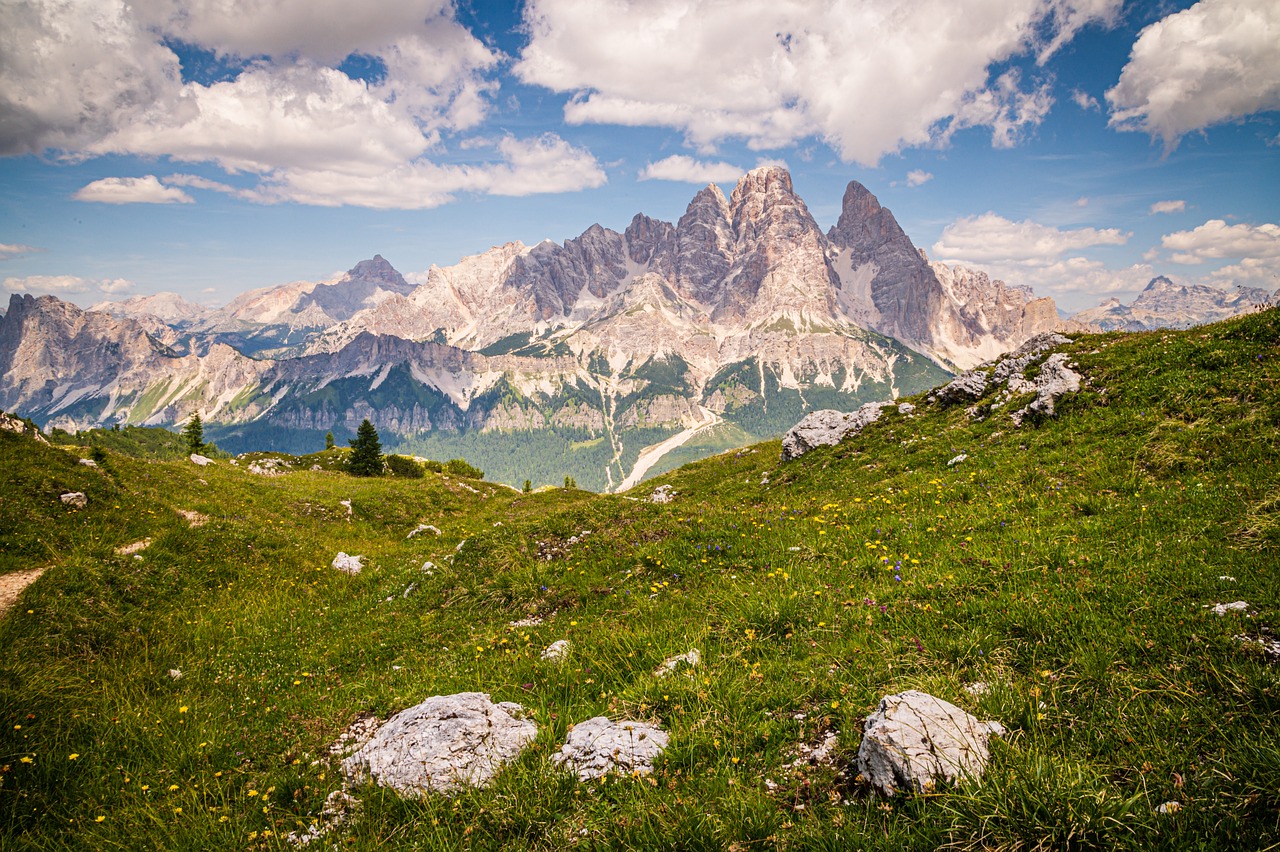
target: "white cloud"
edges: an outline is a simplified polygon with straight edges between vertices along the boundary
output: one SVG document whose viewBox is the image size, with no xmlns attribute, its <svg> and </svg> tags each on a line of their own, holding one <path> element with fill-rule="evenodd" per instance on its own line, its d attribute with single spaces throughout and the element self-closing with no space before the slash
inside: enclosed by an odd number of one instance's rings
<svg viewBox="0 0 1280 852">
<path fill-rule="evenodd" d="M 354 175 L 344 171 L 299 169 L 283 170 L 271 174 L 253 191 L 211 187 L 264 203 L 293 202 L 321 206 L 355 205 L 379 209 L 428 209 L 450 202 L 458 191 L 513 196 L 574 191 L 603 185 L 608 180 L 598 161 L 588 151 L 573 146 L 551 133 L 528 139 L 505 138 L 497 146 L 503 161 L 464 165 L 440 165 L 425 159 L 402 164 L 376 175 Z"/>
<path fill-rule="evenodd" d="M 1273 0 L 1203 0 L 1186 10 L 1172 14 L 1142 30 L 1116 85 L 1105 94 L 1111 109 L 1111 125 L 1119 129 L 1143 131 L 1162 140 L 1167 150 L 1174 148 L 1183 135 L 1226 121 L 1264 111 L 1280 109 L 1280 5 Z"/>
<path fill-rule="evenodd" d="M 564 109 L 568 122 L 677 127 L 698 150 L 710 151 L 719 140 L 739 136 L 755 149 L 777 148 L 813 135 L 826 140 L 846 159 L 870 165 L 900 148 L 946 142 L 960 128 L 990 126 L 994 145 L 1008 145 L 1041 120 L 1052 102 L 1047 86 L 1034 81 L 1028 86 L 1012 71 L 990 80 L 993 65 L 1031 52 L 1042 63 L 1086 24 L 1112 21 L 1122 0 L 1020 0 L 959 4 L 946 0 L 817 0 L 803 4 L 766 0 L 528 0 L 524 16 L 531 38 L 514 69 L 521 80 L 574 95 Z"/>
<path fill-rule="evenodd" d="M 6 244 L 0 243 L 0 260 L 5 260 L 14 258 L 29 254 L 41 252 L 41 249 L 23 244 Z"/>
<path fill-rule="evenodd" d="M 1183 264 L 1199 264 L 1209 260 L 1232 258 L 1246 258 L 1253 259 L 1280 258 L 1280 225 L 1269 223 L 1255 226 L 1247 224 L 1228 225 L 1223 219 L 1212 219 L 1190 231 L 1181 231 L 1162 236 L 1161 243 L 1163 248 L 1173 253 L 1172 261 Z"/>
<path fill-rule="evenodd" d="M 1091 111 L 1100 109 L 1100 105 L 1096 98 L 1080 89 L 1074 89 L 1071 94 L 1072 101 L 1083 110 Z"/>
<path fill-rule="evenodd" d="M 1182 212 L 1186 210 L 1186 204 L 1184 200 L 1167 200 L 1153 203 L 1150 207 L 1150 214 L 1168 214 Z"/>
<path fill-rule="evenodd" d="M 193 203 L 194 199 L 181 189 L 163 185 L 153 174 L 142 177 L 109 177 L 92 182 L 78 190 L 73 196 L 75 200 L 113 204 L 152 203 L 158 204 L 177 203 Z"/>
<path fill-rule="evenodd" d="M 735 181 L 744 174 L 744 169 L 724 161 L 712 162 L 700 161 L 685 155 L 674 155 L 656 162 L 647 163 L 638 175 L 639 180 L 663 180 L 702 184 Z"/>
<path fill-rule="evenodd" d="M 23 277 L 6 277 L 3 282 L 3 288 L 12 293 L 30 293 L 34 295 L 48 295 L 65 296 L 89 293 L 100 294 L 117 294 L 131 291 L 135 284 L 125 279 L 84 279 L 77 276 L 63 275 L 54 276 L 44 275 L 34 275 Z"/>
<path fill-rule="evenodd" d="M 1114 228 L 1102 229 L 1089 228 L 1061 229 L 1027 220 L 1014 222 L 992 212 L 959 219 L 944 228 L 941 238 L 932 248 L 934 255 L 943 258 L 949 263 L 981 263 L 992 262 L 1013 263 L 1031 266 L 1049 266 L 1064 254 L 1093 246 L 1125 244 L 1130 235 Z"/>
<path fill-rule="evenodd" d="M 917 187 L 926 183 L 934 178 L 933 174 L 926 171 L 917 169 L 908 172 L 906 179 L 908 187 Z"/>
<path fill-rule="evenodd" d="M 421 208 L 446 203 L 456 191 L 522 194 L 565 191 L 603 184 L 604 172 L 591 154 L 554 136 L 499 141 L 488 161 L 462 166 L 435 163 L 446 135 L 468 130 L 483 120 L 497 86 L 492 74 L 501 58 L 458 22 L 452 0 L 275 0 L 133 0 L 31 0 L 7 17 L 0 38 L 0 154 L 53 150 L 71 161 L 112 154 L 212 163 L 229 173 L 253 176 L 250 187 L 189 175 L 174 175 L 163 185 L 153 175 L 132 184 L 116 177 L 93 183 L 77 195 L 89 201 L 187 201 L 181 186 L 221 192 L 249 201 Z M 182 81 L 178 61 L 165 39 L 196 45 L 242 68 L 229 79 L 207 85 Z M 353 53 L 368 57 L 386 72 L 371 82 L 349 78 L 336 66 Z"/>
<path fill-rule="evenodd" d="M 1207 277 L 1207 281 L 1221 286 L 1232 285 L 1260 287 L 1272 291 L 1280 289 L 1280 257 L 1263 257 L 1261 258 L 1245 258 L 1236 263 L 1225 266 L 1211 272 Z"/>
</svg>

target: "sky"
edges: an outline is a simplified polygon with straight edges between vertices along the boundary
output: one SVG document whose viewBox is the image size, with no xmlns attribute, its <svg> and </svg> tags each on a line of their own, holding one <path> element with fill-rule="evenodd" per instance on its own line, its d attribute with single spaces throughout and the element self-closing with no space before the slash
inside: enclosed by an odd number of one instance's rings
<svg viewBox="0 0 1280 852">
<path fill-rule="evenodd" d="M 746 169 L 782 163 L 821 227 L 834 225 L 848 181 L 865 183 L 931 259 L 971 266 L 1079 311 L 1112 296 L 1128 301 L 1158 274 L 1182 283 L 1280 288 L 1280 2 L 1272 0 L 592 0 L 0 0 L 0 290 L 55 295 L 81 305 L 166 291 L 215 307 L 248 289 L 331 277 L 379 253 L 409 278 L 506 242 L 565 241 L 596 223 L 622 231 L 637 211 L 674 223 L 698 189 L 713 181 L 728 192 Z"/>
</svg>

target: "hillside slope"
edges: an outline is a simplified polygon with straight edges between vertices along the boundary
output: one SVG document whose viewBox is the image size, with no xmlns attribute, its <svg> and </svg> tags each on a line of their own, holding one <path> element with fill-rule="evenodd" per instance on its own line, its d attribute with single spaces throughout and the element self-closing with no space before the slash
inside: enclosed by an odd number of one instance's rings
<svg viewBox="0 0 1280 852">
<path fill-rule="evenodd" d="M 241 465 L 151 461 L 110 453 L 104 471 L 85 469 L 63 450 L 0 431 L 4 530 L 34 522 L 14 514 L 30 502 L 42 515 L 17 559 L 49 569 L 0 624 L 0 830 L 5 848 L 286 848 L 281 835 L 312 823 L 341 780 L 328 746 L 362 714 L 384 717 L 434 695 L 474 690 L 523 705 L 540 730 L 534 745 L 486 789 L 408 801 L 372 787 L 355 788 L 361 810 L 330 839 L 353 849 L 775 848 L 792 849 L 1080 848 L 1111 849 L 1260 848 L 1275 835 L 1280 809 L 1280 669 L 1252 640 L 1280 626 L 1280 311 L 1268 310 L 1192 331 L 1081 336 L 1060 348 L 1085 381 L 1050 417 L 1011 422 L 1030 395 L 944 407 L 916 396 L 911 415 L 892 409 L 854 438 L 783 464 L 775 441 L 690 464 L 622 496 L 556 489 L 530 494 L 457 478 L 359 480 L 294 464 L 284 476 L 255 477 Z M 923 689 L 1008 728 L 981 783 L 886 803 L 869 796 L 850 768 L 865 717 L 885 693 Z M 672 737 L 652 776 L 585 783 L 550 763 L 571 725 L 597 715 L 659 723 Z M 652 672 L 667 658 L 697 648 L 703 661 L 687 674 L 659 679 Z M 54 503 L 62 487 L 86 491 L 94 521 Z M 365 571 L 353 577 L 328 567 L 338 550 L 365 556 Z M 565 662 L 542 661 L 540 651 L 559 638 L 573 643 Z M 643 499 L 660 483 L 675 494 L 665 505 Z M 1216 616 L 1206 606 L 1240 600 L 1247 609 Z M 150 546 L 120 555 L 116 547 L 146 537 Z M 176 510 L 205 515 L 194 528 Z M 825 742 L 830 760 L 807 759 Z"/>
</svg>

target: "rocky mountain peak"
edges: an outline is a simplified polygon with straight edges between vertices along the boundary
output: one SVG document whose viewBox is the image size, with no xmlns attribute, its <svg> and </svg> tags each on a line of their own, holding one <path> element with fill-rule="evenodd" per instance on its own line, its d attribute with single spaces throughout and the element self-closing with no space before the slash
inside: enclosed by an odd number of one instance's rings
<svg viewBox="0 0 1280 852">
<path fill-rule="evenodd" d="M 405 280 L 401 274 L 387 261 L 378 253 L 373 258 L 361 261 L 348 271 L 339 284 L 357 281 L 373 283 L 383 289 L 405 295 L 413 291 L 414 286 Z"/>
<path fill-rule="evenodd" d="M 652 265 L 656 263 L 664 268 L 654 270 L 665 274 L 669 273 L 673 265 L 676 230 L 674 226 L 667 222 L 651 218 L 641 213 L 637 213 L 624 233 L 628 255 L 633 263 Z"/>
<path fill-rule="evenodd" d="M 731 255 L 732 237 L 728 201 L 717 185 L 710 184 L 695 195 L 676 227 L 675 281 L 680 291 L 695 300 L 705 304 L 714 302 L 718 288 L 729 268 Z"/>
<path fill-rule="evenodd" d="M 907 254 L 906 247 L 910 245 L 910 252 L 922 264 L 926 263 L 899 225 L 890 210 L 881 206 L 875 195 L 859 182 L 851 181 L 848 185 L 843 197 L 841 214 L 836 224 L 828 233 L 828 237 L 837 247 L 850 249 L 858 257 L 868 257 L 888 245 L 896 253 Z"/>
<path fill-rule="evenodd" d="M 1170 279 L 1164 276 L 1157 276 L 1150 281 L 1144 289 L 1144 292 L 1179 291 L 1185 292 L 1187 289 L 1176 284 Z"/>
</svg>

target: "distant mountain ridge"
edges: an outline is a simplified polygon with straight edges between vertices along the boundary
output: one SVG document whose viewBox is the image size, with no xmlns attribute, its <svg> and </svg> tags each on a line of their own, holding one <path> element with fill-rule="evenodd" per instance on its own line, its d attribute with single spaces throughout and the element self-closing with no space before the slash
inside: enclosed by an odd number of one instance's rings
<svg viewBox="0 0 1280 852">
<path fill-rule="evenodd" d="M 1259 288 L 1237 287 L 1231 292 L 1204 285 L 1179 285 L 1163 275 L 1151 280 L 1141 293 L 1128 305 L 1113 297 L 1096 307 L 1073 314 L 1072 319 L 1105 330 L 1143 331 L 1165 328 L 1181 329 L 1229 318 L 1261 306 L 1280 304 L 1280 288 L 1273 293 Z"/>
<path fill-rule="evenodd" d="M 642 448 L 676 436 L 688 442 L 670 460 L 781 432 L 814 407 L 848 408 L 932 386 L 948 375 L 1008 351 L 1042 330 L 1085 327 L 1058 319 L 1054 303 L 971 270 L 930 263 L 865 186 L 849 183 L 838 223 L 823 234 L 783 169 L 768 166 L 745 174 L 728 198 L 713 184 L 698 192 L 674 225 L 638 213 L 622 233 L 597 225 L 562 244 L 513 242 L 428 272 L 415 286 L 378 255 L 328 283 L 301 282 L 245 294 L 217 312 L 194 312 L 177 300 L 150 296 L 89 313 L 51 298 L 14 297 L 0 327 L 0 407 L 26 414 L 44 425 L 73 428 L 113 421 L 173 425 L 199 410 L 211 435 L 230 449 L 308 447 L 330 430 L 344 437 L 367 415 L 391 447 L 465 455 L 502 481 L 523 482 L 532 467 L 553 483 L 558 469 L 589 487 L 612 488 L 627 478 Z"/>
</svg>

